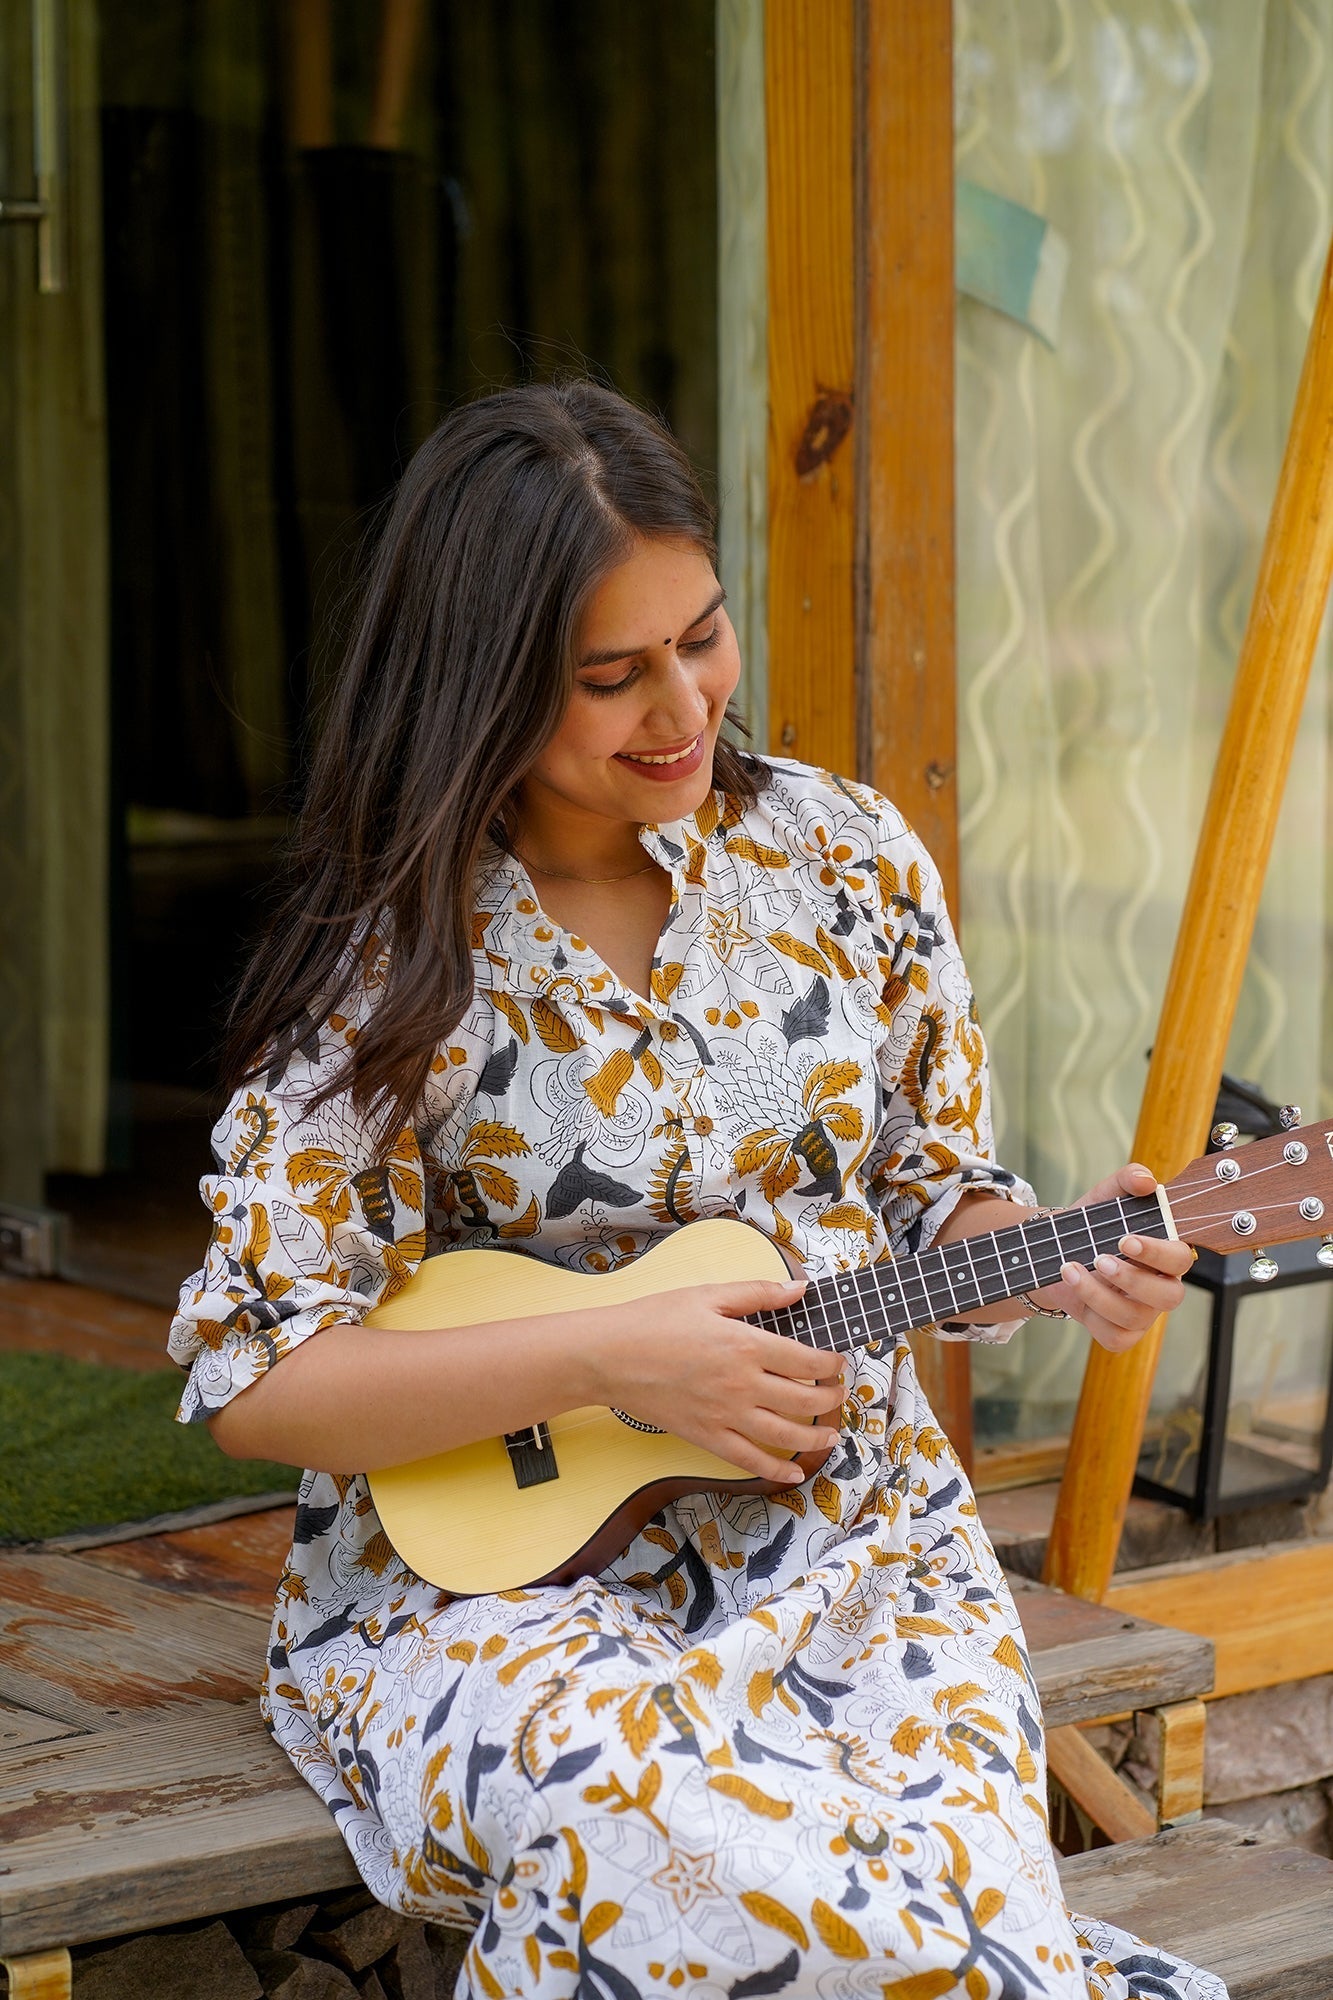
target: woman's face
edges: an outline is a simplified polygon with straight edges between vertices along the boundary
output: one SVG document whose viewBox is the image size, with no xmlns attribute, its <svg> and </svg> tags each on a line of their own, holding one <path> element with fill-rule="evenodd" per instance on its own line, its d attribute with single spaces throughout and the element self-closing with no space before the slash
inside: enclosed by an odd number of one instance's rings
<svg viewBox="0 0 1333 2000">
<path fill-rule="evenodd" d="M 675 540 L 639 540 L 626 560 L 602 581 L 590 601 L 579 634 L 572 694 L 561 723 L 524 780 L 519 799 L 528 813 L 555 814 L 568 824 L 570 813 L 639 824 L 680 818 L 700 806 L 711 788 L 714 744 L 741 669 L 736 637 L 722 602 L 723 594 L 707 556 L 694 544 Z"/>
</svg>

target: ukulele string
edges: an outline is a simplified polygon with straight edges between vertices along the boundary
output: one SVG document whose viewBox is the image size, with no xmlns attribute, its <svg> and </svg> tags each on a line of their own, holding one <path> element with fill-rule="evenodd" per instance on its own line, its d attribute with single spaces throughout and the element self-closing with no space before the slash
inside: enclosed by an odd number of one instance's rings
<svg viewBox="0 0 1333 2000">
<path fill-rule="evenodd" d="M 1221 1190 L 1239 1190 L 1243 1182 L 1257 1179 L 1264 1175 L 1274 1173 L 1285 1167 L 1289 1170 L 1295 1164 L 1280 1158 L 1259 1166 L 1244 1168 L 1233 1181 L 1221 1181 L 1214 1172 L 1195 1184 L 1187 1184 L 1177 1192 L 1167 1189 L 1173 1210 L 1182 1202 L 1196 1200 L 1207 1194 L 1215 1195 Z"/>
</svg>

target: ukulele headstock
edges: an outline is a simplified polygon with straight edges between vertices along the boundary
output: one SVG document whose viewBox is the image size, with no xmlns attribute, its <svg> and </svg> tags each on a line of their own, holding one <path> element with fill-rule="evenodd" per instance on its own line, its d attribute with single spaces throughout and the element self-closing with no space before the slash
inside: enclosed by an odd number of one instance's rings
<svg viewBox="0 0 1333 2000">
<path fill-rule="evenodd" d="M 1333 1232 L 1333 1120 L 1292 1129 L 1196 1160 L 1165 1186 L 1180 1238 L 1192 1245 L 1224 1254 Z"/>
</svg>

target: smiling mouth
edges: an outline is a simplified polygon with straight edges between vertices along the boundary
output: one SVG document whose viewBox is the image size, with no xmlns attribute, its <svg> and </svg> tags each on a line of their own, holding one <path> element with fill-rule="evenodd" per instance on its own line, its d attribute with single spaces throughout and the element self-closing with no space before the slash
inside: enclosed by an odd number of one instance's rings
<svg viewBox="0 0 1333 2000">
<path fill-rule="evenodd" d="M 617 753 L 621 760 L 648 765 L 658 766 L 674 764 L 685 760 L 694 754 L 702 738 L 697 737 L 679 751 L 667 754 Z"/>
</svg>

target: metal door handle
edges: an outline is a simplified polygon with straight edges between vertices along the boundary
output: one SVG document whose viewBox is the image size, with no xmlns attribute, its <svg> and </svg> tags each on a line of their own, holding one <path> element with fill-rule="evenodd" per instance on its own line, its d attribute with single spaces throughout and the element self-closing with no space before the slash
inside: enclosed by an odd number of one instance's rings
<svg viewBox="0 0 1333 2000">
<path fill-rule="evenodd" d="M 31 0 L 31 20 L 33 109 L 32 113 L 33 197 L 0 196 L 0 223 L 34 223 L 37 231 L 38 290 L 44 293 L 62 293 L 67 287 L 65 232 L 66 175 L 62 152 L 63 77 L 59 39 L 61 0 Z"/>
</svg>

